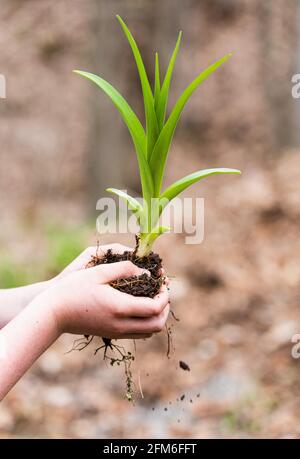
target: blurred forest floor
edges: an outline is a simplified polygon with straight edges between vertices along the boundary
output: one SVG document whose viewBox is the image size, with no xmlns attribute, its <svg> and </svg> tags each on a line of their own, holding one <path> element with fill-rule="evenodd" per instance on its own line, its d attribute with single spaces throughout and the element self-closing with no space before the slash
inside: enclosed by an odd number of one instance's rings
<svg viewBox="0 0 300 459">
<path fill-rule="evenodd" d="M 109 437 L 283 437 L 300 436 L 298 417 L 300 403 L 299 388 L 300 362 L 291 357 L 291 336 L 300 332 L 299 290 L 300 276 L 299 253 L 300 249 L 299 228 L 300 219 L 299 186 L 300 154 L 294 150 L 254 158 L 224 146 L 217 158 L 218 165 L 239 167 L 244 171 L 241 177 L 213 177 L 191 188 L 192 195 L 205 197 L 205 240 L 200 246 L 185 245 L 183 235 L 163 236 L 156 247 L 164 259 L 166 269 L 171 278 L 172 308 L 181 321 L 168 320 L 172 324 L 174 349 L 169 360 L 166 356 L 167 342 L 164 332 L 146 342 L 138 342 L 136 359 L 133 368 L 137 388 L 135 404 L 130 404 L 124 398 L 125 382 L 122 370 L 105 364 L 100 355 L 93 357 L 94 343 L 83 351 L 65 354 L 72 346 L 73 336 L 64 336 L 44 354 L 1 404 L 0 415 L 0 436 L 5 438 L 42 437 L 82 438 Z M 21 280 L 14 275 L 25 270 L 27 281 L 54 274 L 86 245 L 94 244 L 94 229 L 89 225 L 81 228 L 72 223 L 68 229 L 55 227 L 46 232 L 41 222 L 34 227 L 18 228 L 22 238 L 6 236 L 6 258 L 1 257 L 2 286 L 12 286 Z M 183 168 L 195 169 L 199 163 L 198 152 L 187 145 L 178 144 L 172 153 L 174 157 L 168 182 L 181 174 Z M 132 236 L 103 236 L 103 243 L 115 240 L 132 244 Z M 201 156 L 201 167 L 216 166 L 213 153 L 210 157 Z M 190 372 L 179 369 L 179 359 L 190 365 Z M 142 400 L 138 387 L 139 378 L 144 396 Z"/>
<path fill-rule="evenodd" d="M 94 356 L 94 343 L 81 352 L 66 353 L 72 346 L 74 336 L 64 336 L 44 354 L 0 405 L 0 438 L 49 437 L 75 438 L 118 437 L 297 437 L 300 433 L 298 418 L 300 403 L 300 362 L 291 357 L 291 336 L 300 331 L 299 288 L 300 281 L 299 194 L 300 151 L 280 147 L 299 135 L 299 101 L 293 101 L 290 92 L 290 76 L 299 71 L 297 2 L 282 0 L 263 2 L 257 0 L 233 1 L 213 0 L 125 1 L 87 0 L 80 2 L 46 0 L 1 0 L 1 71 L 8 79 L 8 97 L 0 106 L 1 167 L 0 172 L 0 289 L 49 278 L 61 270 L 85 247 L 96 243 L 95 222 L 85 220 L 107 185 L 137 190 L 137 170 L 130 140 L 118 115 L 108 101 L 72 73 L 73 68 L 83 68 L 100 73 L 122 91 L 137 110 L 141 111 L 140 89 L 132 58 L 114 18 L 117 12 L 127 20 L 147 59 L 146 66 L 153 71 L 153 50 L 158 48 L 164 66 L 181 27 L 184 32 L 183 48 L 177 63 L 170 104 L 185 85 L 207 64 L 232 50 L 235 57 L 197 92 L 187 107 L 173 145 L 166 180 L 167 184 L 197 169 L 209 167 L 234 167 L 243 170 L 243 176 L 212 177 L 192 187 L 185 196 L 205 197 L 205 240 L 198 246 L 184 244 L 184 235 L 163 235 L 156 245 L 171 279 L 172 306 L 179 322 L 172 320 L 174 352 L 166 359 L 167 339 L 163 333 L 146 342 L 137 342 L 137 357 L 133 367 L 136 384 L 140 380 L 144 396 L 137 389 L 135 405 L 124 400 L 125 384 L 123 370 L 105 365 L 100 355 Z M 132 246 L 133 236 L 107 235 L 100 242 L 118 241 Z M 190 365 L 190 372 L 179 369 L 179 359 Z"/>
</svg>

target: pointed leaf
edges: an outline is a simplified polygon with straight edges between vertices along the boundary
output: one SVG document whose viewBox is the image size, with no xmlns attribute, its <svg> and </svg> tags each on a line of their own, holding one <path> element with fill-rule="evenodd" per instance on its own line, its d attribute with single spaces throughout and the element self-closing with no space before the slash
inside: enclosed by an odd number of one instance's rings
<svg viewBox="0 0 300 459">
<path fill-rule="evenodd" d="M 154 181 L 154 191 L 156 196 L 158 196 L 161 188 L 166 161 L 169 149 L 177 123 L 185 105 L 192 94 L 203 81 L 232 56 L 228 54 L 221 59 L 211 65 L 198 76 L 185 90 L 179 98 L 161 132 L 153 150 L 150 161 L 150 166 Z"/>
<path fill-rule="evenodd" d="M 198 171 L 194 173 L 188 175 L 182 178 L 175 182 L 164 191 L 160 197 L 162 204 L 160 211 L 160 214 L 163 209 L 170 201 L 187 188 L 196 182 L 202 179 L 212 175 L 225 174 L 241 174 L 241 171 L 236 169 L 224 168 L 213 168 L 211 169 L 207 169 Z"/>
<path fill-rule="evenodd" d="M 182 34 L 180 30 L 176 44 L 169 63 L 165 78 L 163 82 L 160 94 L 157 112 L 158 127 L 160 132 L 163 127 L 168 99 L 170 84 L 177 55 L 180 45 Z"/>
<path fill-rule="evenodd" d="M 128 194 L 122 190 L 120 190 L 113 188 L 107 188 L 106 191 L 114 194 L 118 196 L 127 202 L 130 209 L 131 210 L 135 212 L 143 212 L 143 208 L 141 204 L 136 199 L 132 197 Z"/>
<path fill-rule="evenodd" d="M 155 56 L 155 80 L 154 97 L 154 101 L 155 111 L 156 109 L 158 104 L 160 93 L 161 88 L 160 85 L 160 79 L 159 60 L 158 53 L 156 53 Z"/>
<path fill-rule="evenodd" d="M 152 92 L 142 58 L 136 42 L 127 26 L 119 15 L 117 15 L 117 18 L 120 23 L 124 33 L 130 45 L 135 59 L 139 74 L 142 88 L 145 110 L 146 121 L 147 141 L 147 157 L 150 157 L 154 146 L 158 136 L 158 127 L 156 115 L 154 107 L 154 100 Z"/>
<path fill-rule="evenodd" d="M 119 111 L 124 121 L 127 126 L 133 140 L 136 149 L 141 179 L 144 200 L 145 199 L 150 201 L 153 193 L 153 183 L 150 169 L 146 159 L 146 135 L 144 129 L 135 113 L 120 93 L 109 83 L 107 81 L 96 75 L 88 72 L 78 70 L 74 70 L 74 72 L 92 81 L 106 93 L 110 98 Z"/>
</svg>

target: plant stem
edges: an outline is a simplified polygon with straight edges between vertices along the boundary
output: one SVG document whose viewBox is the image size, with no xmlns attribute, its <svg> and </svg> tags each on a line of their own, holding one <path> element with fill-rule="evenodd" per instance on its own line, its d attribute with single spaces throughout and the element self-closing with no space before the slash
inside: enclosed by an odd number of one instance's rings
<svg viewBox="0 0 300 459">
<path fill-rule="evenodd" d="M 140 233 L 137 248 L 136 255 L 140 258 L 147 256 L 151 253 L 153 244 L 155 239 L 153 239 L 153 235 L 150 233 Z"/>
</svg>

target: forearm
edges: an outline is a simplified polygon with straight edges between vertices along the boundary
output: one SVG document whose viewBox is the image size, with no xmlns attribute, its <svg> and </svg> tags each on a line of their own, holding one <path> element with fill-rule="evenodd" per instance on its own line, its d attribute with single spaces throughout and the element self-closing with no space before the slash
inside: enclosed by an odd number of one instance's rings
<svg viewBox="0 0 300 459">
<path fill-rule="evenodd" d="M 11 320 L 40 293 L 46 289 L 50 285 L 52 281 L 47 281 L 43 282 L 37 283 L 30 285 L 16 288 L 0 290 L 0 329 L 3 327 Z"/>
<path fill-rule="evenodd" d="M 51 309 L 41 295 L 29 305 L 0 331 L 0 401 L 9 391 L 45 350 L 58 338 L 59 334 L 54 315 L 51 313 Z"/>
</svg>

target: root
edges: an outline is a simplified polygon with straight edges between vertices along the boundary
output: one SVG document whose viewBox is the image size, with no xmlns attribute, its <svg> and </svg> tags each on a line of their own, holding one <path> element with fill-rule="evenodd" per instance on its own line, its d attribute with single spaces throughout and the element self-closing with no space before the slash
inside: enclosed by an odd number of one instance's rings
<svg viewBox="0 0 300 459">
<path fill-rule="evenodd" d="M 109 361 L 111 366 L 117 365 L 119 366 L 123 364 L 124 365 L 124 369 L 126 380 L 126 397 L 128 401 L 133 401 L 134 389 L 134 384 L 132 376 L 131 368 L 131 364 L 135 359 L 134 355 L 130 352 L 125 350 L 126 349 L 122 346 L 117 345 L 111 342 L 111 340 L 106 339 L 107 341 L 101 346 L 95 350 L 95 355 L 99 350 L 104 348 L 104 352 L 103 359 Z M 108 348 L 118 353 L 120 357 L 113 357 L 107 354 Z"/>
<path fill-rule="evenodd" d="M 170 329 L 166 323 L 165 326 L 167 337 L 167 358 L 171 357 L 170 356 L 171 347 L 172 343 L 171 333 Z"/>
<path fill-rule="evenodd" d="M 173 310 L 170 310 L 170 313 L 174 319 L 175 320 L 179 322 L 180 320 L 175 314 Z"/>
<path fill-rule="evenodd" d="M 92 341 L 94 337 L 95 336 L 90 336 L 86 335 L 82 338 L 81 338 L 74 340 L 72 348 L 64 354 L 67 354 L 73 351 L 80 351 L 86 348 Z"/>
<path fill-rule="evenodd" d="M 107 338 L 102 338 L 103 344 L 94 350 L 94 355 L 96 355 L 100 350 L 104 349 L 103 356 L 103 360 L 108 360 L 111 366 L 118 365 L 116 366 L 124 365 L 124 369 L 126 380 L 126 397 L 128 401 L 133 401 L 134 389 L 134 384 L 130 367 L 131 367 L 131 364 L 135 359 L 134 355 L 130 352 L 125 350 L 126 349 L 122 346 L 112 343 L 111 339 Z M 67 354 L 73 351 L 80 351 L 84 349 L 91 343 L 94 338 L 95 337 L 86 335 L 83 337 L 75 340 L 71 349 L 65 353 Z M 107 354 L 109 349 L 114 352 L 118 353 L 118 358 Z"/>
</svg>

